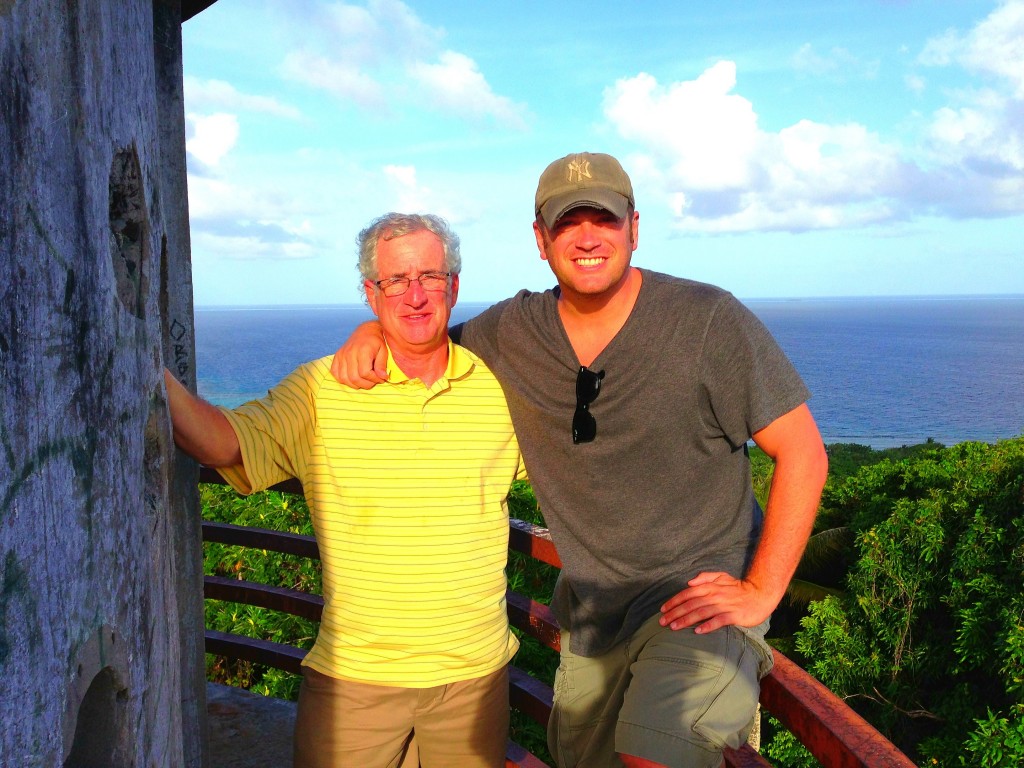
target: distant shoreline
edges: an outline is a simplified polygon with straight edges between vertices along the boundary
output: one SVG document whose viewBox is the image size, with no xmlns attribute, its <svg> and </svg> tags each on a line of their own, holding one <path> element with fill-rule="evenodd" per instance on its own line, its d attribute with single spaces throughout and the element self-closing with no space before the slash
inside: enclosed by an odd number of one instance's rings
<svg viewBox="0 0 1024 768">
<path fill-rule="evenodd" d="M 911 448 L 928 445 L 936 447 L 950 447 L 964 443 L 977 443 L 994 444 L 1001 441 L 1018 439 L 1024 436 L 1024 432 L 1017 435 L 986 440 L 975 438 L 966 438 L 950 442 L 946 442 L 939 440 L 931 440 L 925 439 L 918 442 L 909 442 L 899 439 L 894 439 L 891 443 L 881 444 L 865 442 L 855 439 L 822 440 L 826 447 L 845 445 L 858 445 L 867 447 L 874 451 L 883 451 L 892 449 Z"/>
<path fill-rule="evenodd" d="M 945 300 L 953 301 L 962 300 L 1024 300 L 1024 294 L 1008 293 L 1010 294 L 948 294 L 845 296 L 768 297 L 737 297 L 744 302 L 772 303 L 821 302 L 848 301 L 854 302 L 867 301 L 922 301 Z M 262 310 L 269 311 L 330 309 L 349 309 L 367 306 L 359 301 L 334 304 L 259 304 L 255 305 L 237 304 L 224 304 L 196 305 L 193 310 L 202 311 Z M 458 306 L 488 307 L 505 297 L 492 300 L 463 300 Z"/>
</svg>

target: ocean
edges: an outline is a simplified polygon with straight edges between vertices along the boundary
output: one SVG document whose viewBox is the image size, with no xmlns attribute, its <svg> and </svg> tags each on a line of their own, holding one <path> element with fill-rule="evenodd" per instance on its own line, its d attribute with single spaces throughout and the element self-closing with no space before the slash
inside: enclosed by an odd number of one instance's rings
<svg viewBox="0 0 1024 768">
<path fill-rule="evenodd" d="M 877 448 L 916 444 L 930 439 L 948 445 L 969 440 L 989 442 L 1024 434 L 1024 296 L 848 298 L 743 301 L 770 329 L 813 393 L 809 404 L 826 443 L 857 443 Z M 217 404 L 233 406 L 257 397 L 299 364 L 333 352 L 356 325 L 372 315 L 365 305 L 202 308 L 196 310 L 196 363 L 200 395 Z M 453 312 L 453 323 L 470 318 L 489 305 L 459 303 Z"/>
</svg>

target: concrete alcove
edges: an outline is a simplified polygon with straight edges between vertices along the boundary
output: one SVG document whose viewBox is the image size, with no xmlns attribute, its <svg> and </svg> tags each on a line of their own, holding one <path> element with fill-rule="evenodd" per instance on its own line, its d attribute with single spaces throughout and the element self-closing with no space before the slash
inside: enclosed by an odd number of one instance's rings
<svg viewBox="0 0 1024 768">
<path fill-rule="evenodd" d="M 64 768 L 119 768 L 130 765 L 119 746 L 118 733 L 124 728 L 126 704 L 125 688 L 119 687 L 117 677 L 109 667 L 103 669 L 93 680 L 78 712 L 78 721 L 69 755 L 63 764 Z"/>
<path fill-rule="evenodd" d="M 119 652 L 116 633 L 107 626 L 100 628 L 85 646 L 74 670 L 74 676 L 67 700 L 68 709 L 64 721 L 64 768 L 118 768 L 131 765 L 131 756 L 125 748 L 125 739 L 121 736 L 127 729 L 128 701 L 130 684 L 126 678 L 127 659 Z"/>
<path fill-rule="evenodd" d="M 149 224 L 138 156 L 134 146 L 116 151 L 111 166 L 109 185 L 110 250 L 112 266 L 117 286 L 117 295 L 122 305 L 132 314 L 140 319 L 144 317 L 144 300 L 148 292 Z"/>
</svg>

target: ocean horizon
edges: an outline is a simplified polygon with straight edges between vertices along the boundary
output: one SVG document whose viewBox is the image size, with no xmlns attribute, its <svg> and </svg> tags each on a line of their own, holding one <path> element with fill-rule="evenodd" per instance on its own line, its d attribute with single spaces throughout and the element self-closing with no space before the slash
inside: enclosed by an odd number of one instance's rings
<svg viewBox="0 0 1024 768">
<path fill-rule="evenodd" d="M 736 297 L 745 304 L 751 302 L 764 303 L 819 302 L 857 302 L 866 301 L 871 302 L 895 300 L 904 301 L 963 300 L 1024 300 L 1024 294 L 1009 293 L 1007 294 L 913 294 L 832 296 L 760 297 Z M 266 311 L 305 309 L 348 309 L 366 306 L 364 302 L 349 302 L 348 303 L 316 304 L 198 304 L 193 308 L 197 311 L 268 310 Z M 460 301 L 455 310 L 464 305 L 487 308 L 498 301 Z"/>
<path fill-rule="evenodd" d="M 881 448 L 915 444 L 930 440 L 947 445 L 970 440 L 989 442 L 1024 435 L 1024 294 L 992 295 L 762 298 L 741 299 L 768 327 L 813 392 L 809 404 L 826 443 L 855 443 Z M 300 363 L 333 353 L 358 323 L 373 316 L 365 304 L 323 305 L 202 306 L 196 308 L 196 362 L 199 393 L 211 402 L 231 407 L 258 397 Z M 453 311 L 453 324 L 470 318 L 489 306 L 491 302 L 460 302 Z"/>
</svg>

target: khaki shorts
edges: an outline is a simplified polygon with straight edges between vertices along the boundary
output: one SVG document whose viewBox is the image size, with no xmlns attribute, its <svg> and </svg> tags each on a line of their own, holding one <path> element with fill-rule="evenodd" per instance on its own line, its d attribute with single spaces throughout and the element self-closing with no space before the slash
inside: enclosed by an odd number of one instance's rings
<svg viewBox="0 0 1024 768">
<path fill-rule="evenodd" d="M 294 768 L 396 768 L 403 767 L 442 768 L 465 765 L 469 768 L 503 768 L 509 729 L 508 667 L 480 678 L 423 689 L 371 685 L 332 678 L 303 666 L 294 741 Z"/>
<path fill-rule="evenodd" d="M 549 748 L 560 768 L 622 768 L 616 753 L 635 755 L 674 768 L 720 768 L 723 748 L 742 746 L 751 729 L 758 699 L 760 678 L 769 672 L 773 664 L 771 652 L 763 638 L 767 623 L 755 628 L 726 627 L 705 635 L 697 635 L 690 629 L 675 631 L 659 626 L 660 613 L 643 624 L 633 636 L 601 656 L 592 658 L 577 656 L 569 651 L 569 633 L 563 632 L 560 665 L 556 674 L 554 704 L 548 732 Z"/>
</svg>

